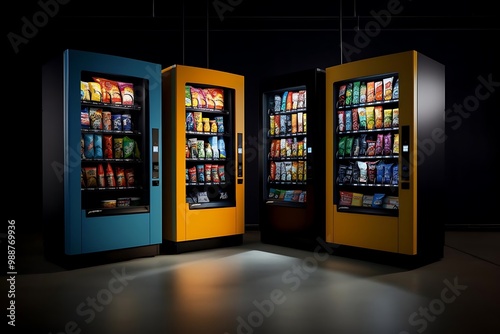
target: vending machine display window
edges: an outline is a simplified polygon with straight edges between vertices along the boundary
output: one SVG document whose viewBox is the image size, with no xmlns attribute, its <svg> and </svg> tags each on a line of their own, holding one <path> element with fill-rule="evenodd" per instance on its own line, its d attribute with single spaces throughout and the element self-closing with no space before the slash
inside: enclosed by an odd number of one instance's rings
<svg viewBox="0 0 500 334">
<path fill-rule="evenodd" d="M 389 73 L 381 75 L 354 79 L 334 83 L 334 90 L 333 94 L 337 97 L 334 112 L 335 145 L 334 150 L 334 177 L 336 188 L 334 199 L 338 211 L 368 214 L 398 216 L 399 200 L 398 196 L 399 182 L 400 137 L 399 120 L 399 79 L 397 73 Z"/>
</svg>

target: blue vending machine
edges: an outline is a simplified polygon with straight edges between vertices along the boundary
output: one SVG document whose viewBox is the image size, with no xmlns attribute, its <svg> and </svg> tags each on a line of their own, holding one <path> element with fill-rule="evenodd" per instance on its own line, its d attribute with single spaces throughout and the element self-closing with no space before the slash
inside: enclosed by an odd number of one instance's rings
<svg viewBox="0 0 500 334">
<path fill-rule="evenodd" d="M 153 63 L 110 55 L 74 50 L 65 50 L 62 54 L 44 65 L 42 71 L 42 111 L 43 217 L 45 254 L 51 260 L 70 265 L 79 263 L 79 259 L 116 260 L 142 256 L 153 256 L 158 254 L 162 238 L 161 111 L 161 65 Z"/>
</svg>

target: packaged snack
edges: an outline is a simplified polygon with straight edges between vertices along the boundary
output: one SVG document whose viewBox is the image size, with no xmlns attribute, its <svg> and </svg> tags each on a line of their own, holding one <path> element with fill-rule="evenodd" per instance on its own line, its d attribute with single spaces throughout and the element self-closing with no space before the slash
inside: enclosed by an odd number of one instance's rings
<svg viewBox="0 0 500 334">
<path fill-rule="evenodd" d="M 353 193 L 352 195 L 352 199 L 351 206 L 362 206 L 363 198 L 363 194 L 359 193 Z"/>
<path fill-rule="evenodd" d="M 384 124 L 383 122 L 384 118 L 383 111 L 383 107 L 379 105 L 374 107 L 375 121 L 375 129 L 382 129 Z"/>
<path fill-rule="evenodd" d="M 196 183 L 197 181 L 197 171 L 195 166 L 188 168 L 189 180 L 189 182 L 192 183 Z"/>
<path fill-rule="evenodd" d="M 95 167 L 85 167 L 84 169 L 85 173 L 86 187 L 88 188 L 92 188 L 97 187 L 97 168 Z"/>
<path fill-rule="evenodd" d="M 399 99 L 399 78 L 397 78 L 393 86 L 392 99 Z"/>
<path fill-rule="evenodd" d="M 224 165 L 219 165 L 218 168 L 218 173 L 220 182 L 224 182 L 226 181 L 225 178 L 225 169 Z"/>
<path fill-rule="evenodd" d="M 117 82 L 120 92 L 122 99 L 122 104 L 125 105 L 133 105 L 134 103 L 134 88 L 132 83 L 121 82 Z"/>
<path fill-rule="evenodd" d="M 376 180 L 376 169 L 378 161 L 370 161 L 368 162 L 367 163 L 367 183 L 374 184 Z"/>
<path fill-rule="evenodd" d="M 273 136 L 275 134 L 275 130 L 274 115 L 269 115 L 269 135 Z"/>
<path fill-rule="evenodd" d="M 218 132 L 218 127 L 216 121 L 217 120 L 209 120 L 209 124 L 210 132 L 214 133 Z"/>
<path fill-rule="evenodd" d="M 109 159 L 113 158 L 114 154 L 113 144 L 113 140 L 111 135 L 104 135 L 103 138 L 103 155 L 105 159 Z"/>
<path fill-rule="evenodd" d="M 291 116 L 291 133 L 297 133 L 297 114 L 295 113 L 294 112 Z"/>
<path fill-rule="evenodd" d="M 94 158 L 94 135 L 92 134 L 84 134 L 84 156 L 86 159 L 90 159 Z"/>
<path fill-rule="evenodd" d="M 111 131 L 112 129 L 112 119 L 111 112 L 109 111 L 102 111 L 102 129 L 106 131 Z"/>
<path fill-rule="evenodd" d="M 100 102 L 102 101 L 102 93 L 100 84 L 97 82 L 88 82 L 90 93 L 90 99 L 91 101 Z"/>
<path fill-rule="evenodd" d="M 376 140 L 375 151 L 375 155 L 382 155 L 383 151 L 384 143 L 384 134 L 380 133 L 378 134 L 377 135 Z"/>
<path fill-rule="evenodd" d="M 379 184 L 383 184 L 384 178 L 384 174 L 385 164 L 379 161 L 376 166 L 376 174 L 375 183 Z"/>
<path fill-rule="evenodd" d="M 274 115 L 274 133 L 275 135 L 279 135 L 280 133 L 280 122 L 281 124 L 280 116 L 281 115 L 278 114 Z"/>
<path fill-rule="evenodd" d="M 216 124 L 216 131 L 212 131 L 212 132 L 216 132 L 223 133 L 225 132 L 224 123 L 224 118 L 221 116 L 218 116 L 214 117 Z"/>
<path fill-rule="evenodd" d="M 359 101 L 360 105 L 362 103 L 366 103 L 367 95 L 367 87 L 366 82 L 361 82 L 360 84 Z"/>
<path fill-rule="evenodd" d="M 367 90 L 366 101 L 367 103 L 374 102 L 375 100 L 375 82 L 373 81 L 369 81 L 371 82 L 367 82 Z"/>
<path fill-rule="evenodd" d="M 393 140 L 393 144 L 392 153 L 395 154 L 399 154 L 399 133 L 395 133 L 394 136 Z"/>
<path fill-rule="evenodd" d="M 376 80 L 374 84 L 375 94 L 375 101 L 382 101 L 383 99 L 383 81 L 381 80 L 377 81 Z"/>
<path fill-rule="evenodd" d="M 375 155 L 376 147 L 376 141 L 367 139 L 366 142 L 366 156 L 373 156 Z"/>
<path fill-rule="evenodd" d="M 291 138 L 287 138 L 286 141 L 286 157 L 291 157 L 292 155 L 292 148 L 293 142 Z"/>
<path fill-rule="evenodd" d="M 353 138 L 352 136 L 348 136 L 346 139 L 345 144 L 345 152 L 344 156 L 346 157 L 350 157 L 352 153 Z"/>
<path fill-rule="evenodd" d="M 122 130 L 125 131 L 132 131 L 133 129 L 132 118 L 131 114 L 123 114 L 121 115 L 122 121 Z"/>
<path fill-rule="evenodd" d="M 191 94 L 191 86 L 187 85 L 185 87 L 185 107 L 192 107 Z"/>
<path fill-rule="evenodd" d="M 301 90 L 299 91 L 298 102 L 297 109 L 301 109 L 305 108 L 305 102 L 306 94 L 306 90 Z"/>
<path fill-rule="evenodd" d="M 286 104 L 286 111 L 288 111 L 292 110 L 292 102 L 293 92 L 291 91 L 289 91 L 287 95 Z"/>
<path fill-rule="evenodd" d="M 196 147 L 198 155 L 197 157 L 200 159 L 204 159 L 205 157 L 205 149 L 204 140 L 197 140 L 196 145 Z"/>
<path fill-rule="evenodd" d="M 225 141 L 224 140 L 222 137 L 219 137 L 217 141 L 217 145 L 219 152 L 219 158 L 221 159 L 225 159 L 226 157 Z"/>
<path fill-rule="evenodd" d="M 359 138 L 359 143 L 360 147 L 359 152 L 359 156 L 363 156 L 367 155 L 367 148 L 368 146 L 366 141 L 367 137 L 367 135 L 365 134 L 361 134 Z"/>
<path fill-rule="evenodd" d="M 213 157 L 213 153 L 211 145 L 209 142 L 206 142 L 205 145 L 205 158 L 208 159 L 212 159 Z"/>
<path fill-rule="evenodd" d="M 345 110 L 345 131 L 351 131 L 352 129 L 352 112 L 349 108 L 349 110 Z"/>
<path fill-rule="evenodd" d="M 392 99 L 392 95 L 393 87 L 392 88 L 393 81 L 393 77 L 383 78 L 383 99 L 387 101 Z"/>
<path fill-rule="evenodd" d="M 125 174 L 126 182 L 128 187 L 132 187 L 135 186 L 135 173 L 133 168 L 127 168 L 129 169 L 125 169 Z"/>
<path fill-rule="evenodd" d="M 106 187 L 106 182 L 104 169 L 102 164 L 99 164 L 97 168 L 97 186 L 102 188 Z"/>
<path fill-rule="evenodd" d="M 286 177 L 286 181 L 292 181 L 292 162 L 290 161 L 285 161 Z"/>
<path fill-rule="evenodd" d="M 359 109 L 358 107 L 359 126 L 359 130 L 366 130 L 367 128 L 366 110 L 364 107 L 360 107 Z"/>
<path fill-rule="evenodd" d="M 358 131 L 359 129 L 359 119 L 358 108 L 354 108 L 351 113 L 353 114 L 351 115 L 352 121 L 352 130 L 354 131 Z"/>
<path fill-rule="evenodd" d="M 211 96 L 211 92 L 206 88 L 203 88 L 202 90 L 204 94 L 206 102 L 206 107 L 210 109 L 215 109 L 215 104 L 212 94 Z"/>
<path fill-rule="evenodd" d="M 359 104 L 360 102 L 360 81 L 356 81 L 353 83 L 352 100 L 352 104 Z"/>
<path fill-rule="evenodd" d="M 202 112 L 193 112 L 194 122 L 194 131 L 201 132 L 203 132 Z"/>
<path fill-rule="evenodd" d="M 90 121 L 88 108 L 83 108 L 81 111 L 81 127 L 82 129 L 86 129 L 90 128 Z"/>
<path fill-rule="evenodd" d="M 124 137 L 123 138 L 123 156 L 125 159 L 129 159 L 134 157 L 134 155 L 135 141 L 132 139 L 126 136 Z"/>
<path fill-rule="evenodd" d="M 206 132 L 210 132 L 211 127 L 210 124 L 210 119 L 206 117 L 203 117 L 202 119 L 203 127 L 203 131 Z"/>
<path fill-rule="evenodd" d="M 204 171 L 205 166 L 202 164 L 196 166 L 197 174 L 197 182 L 200 183 L 205 183 L 205 169 Z"/>
<path fill-rule="evenodd" d="M 299 92 L 292 92 L 292 105 L 291 110 L 296 110 L 298 107 L 299 96 Z"/>
<path fill-rule="evenodd" d="M 205 203 L 210 202 L 206 191 L 202 192 L 198 192 L 197 195 L 197 199 L 198 203 Z"/>
<path fill-rule="evenodd" d="M 393 144 L 392 143 L 392 134 L 390 133 L 386 133 L 385 135 L 384 133 L 384 137 L 383 142 L 384 140 L 383 146 L 383 150 L 382 154 L 385 155 L 391 155 L 392 153 Z"/>
<path fill-rule="evenodd" d="M 279 112 L 281 108 L 281 96 L 279 95 L 275 95 L 274 98 L 274 106 L 273 110 L 276 112 Z"/>
<path fill-rule="evenodd" d="M 287 122 L 287 115 L 282 114 L 280 117 L 280 128 L 279 132 L 282 134 L 286 134 Z"/>
<path fill-rule="evenodd" d="M 186 115 L 186 131 L 195 131 L 194 118 L 193 112 L 187 112 Z"/>
<path fill-rule="evenodd" d="M 212 166 L 211 164 L 205 164 L 204 166 L 205 178 L 205 182 L 208 183 L 212 182 L 211 174 L 211 170 Z"/>
<path fill-rule="evenodd" d="M 102 159 L 103 157 L 103 144 L 102 135 L 100 134 L 94 134 L 94 158 L 97 159 Z"/>
<path fill-rule="evenodd" d="M 223 89 L 219 88 L 209 88 L 208 90 L 211 95 L 212 98 L 214 103 L 214 108 L 217 110 L 223 110 L 224 108 L 224 93 Z"/>
<path fill-rule="evenodd" d="M 119 187 L 125 187 L 126 185 L 125 171 L 123 167 L 116 167 L 115 172 L 116 182 L 116 186 Z"/>
<path fill-rule="evenodd" d="M 102 95 L 101 102 L 107 103 L 118 104 L 122 104 L 122 99 L 119 87 L 117 82 L 112 80 L 107 79 L 98 77 L 93 77 L 93 80 L 99 83 L 101 87 L 101 91 Z"/>
<path fill-rule="evenodd" d="M 373 195 L 363 195 L 363 201 L 362 206 L 365 207 L 371 207 L 372 205 L 373 199 Z"/>
<path fill-rule="evenodd" d="M 399 168 L 397 164 L 395 164 L 392 168 L 392 179 L 391 184 L 394 185 L 398 185 L 399 181 Z"/>
<path fill-rule="evenodd" d="M 298 161 L 297 170 L 297 181 L 302 182 L 304 178 L 304 161 L 300 160 Z"/>
<path fill-rule="evenodd" d="M 352 203 L 353 194 L 352 192 L 340 191 L 340 197 L 338 205 L 343 206 L 350 206 Z"/>
<path fill-rule="evenodd" d="M 193 87 L 191 85 L 190 89 L 191 93 L 191 99 L 192 107 L 195 108 L 205 108 L 207 104 L 206 105 L 206 100 L 202 89 Z"/>
<path fill-rule="evenodd" d="M 303 132 L 306 133 L 307 131 L 307 113 L 304 112 L 302 115 L 302 116 Z"/>
<path fill-rule="evenodd" d="M 113 138 L 114 144 L 113 148 L 114 150 L 114 157 L 115 159 L 119 159 L 123 158 L 123 138 Z"/>
<path fill-rule="evenodd" d="M 344 107 L 345 105 L 345 101 L 346 87 L 348 87 L 344 84 L 339 87 L 338 100 L 337 106 L 340 107 Z"/>
<path fill-rule="evenodd" d="M 105 173 L 106 177 L 106 186 L 109 187 L 116 187 L 116 182 L 115 178 L 114 171 L 110 163 L 108 163 L 107 166 Z"/>
<path fill-rule="evenodd" d="M 344 137 L 339 138 L 338 145 L 338 149 L 337 156 L 340 157 L 344 157 L 345 155 L 345 148 L 347 137 L 343 136 Z"/>
<path fill-rule="evenodd" d="M 297 115 L 297 131 L 298 133 L 302 133 L 303 131 L 303 114 L 302 112 L 298 112 Z"/>
<path fill-rule="evenodd" d="M 388 128 L 392 127 L 392 109 L 384 109 L 383 112 L 383 126 L 384 128 Z"/>
<path fill-rule="evenodd" d="M 102 109 L 98 108 L 90 108 L 89 110 L 90 128 L 96 130 L 102 130 Z"/>
<path fill-rule="evenodd" d="M 353 157 L 357 157 L 359 156 L 360 148 L 360 137 L 355 137 L 353 140 L 352 145 L 351 154 Z"/>
<path fill-rule="evenodd" d="M 90 95 L 90 88 L 89 83 L 85 81 L 81 81 L 81 100 L 83 101 L 87 101 L 91 100 Z"/>
<path fill-rule="evenodd" d="M 378 208 L 382 208 L 383 204 L 383 199 L 384 201 L 385 194 L 381 193 L 375 193 L 373 196 L 372 207 Z"/>
<path fill-rule="evenodd" d="M 217 136 L 211 136 L 209 140 L 212 150 L 213 154 L 213 158 L 215 159 L 219 159 L 220 157 L 219 148 L 218 150 L 218 145 Z"/>
<path fill-rule="evenodd" d="M 215 164 L 216 165 L 212 164 L 211 169 L 211 174 L 212 182 L 217 184 L 220 183 L 220 177 L 219 179 L 218 169 L 219 165 Z"/>
<path fill-rule="evenodd" d="M 286 109 L 287 100 L 288 96 L 288 91 L 284 91 L 282 96 L 281 103 L 280 111 L 285 111 Z"/>
<path fill-rule="evenodd" d="M 375 108 L 372 106 L 368 106 L 370 107 L 366 107 L 366 119 L 367 129 L 369 130 L 371 130 L 375 129 Z"/>
<path fill-rule="evenodd" d="M 385 163 L 384 166 L 384 172 L 383 183 L 386 184 L 391 184 L 391 180 L 393 175 L 393 163 Z"/>
<path fill-rule="evenodd" d="M 121 114 L 112 114 L 111 118 L 112 120 L 112 130 L 115 131 L 122 131 L 122 119 Z"/>
<path fill-rule="evenodd" d="M 359 169 L 359 183 L 367 183 L 368 179 L 368 166 L 367 162 L 361 161 L 357 161 L 357 166 Z"/>
<path fill-rule="evenodd" d="M 353 85 L 351 82 L 347 84 L 346 89 L 345 100 L 345 104 L 346 106 L 350 106 L 352 103 Z"/>
<path fill-rule="evenodd" d="M 392 123 L 392 127 L 399 127 L 399 108 L 394 108 L 392 113 L 393 113 Z"/>
</svg>

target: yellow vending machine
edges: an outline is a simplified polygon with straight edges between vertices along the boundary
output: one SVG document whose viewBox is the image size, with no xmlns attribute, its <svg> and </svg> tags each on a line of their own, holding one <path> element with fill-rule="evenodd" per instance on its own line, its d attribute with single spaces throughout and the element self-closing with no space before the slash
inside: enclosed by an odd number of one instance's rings
<svg viewBox="0 0 500 334">
<path fill-rule="evenodd" d="M 241 244 L 244 231 L 244 173 L 245 169 L 244 156 L 244 76 L 205 68 L 200 68 L 182 65 L 174 65 L 162 70 L 163 112 L 162 116 L 164 165 L 163 172 L 166 176 L 163 185 L 163 234 L 162 252 L 176 253 L 223 246 Z"/>
<path fill-rule="evenodd" d="M 418 52 L 414 50 L 352 62 L 326 68 L 326 125 L 326 241 L 333 244 L 360 249 L 379 251 L 418 261 L 434 261 L 443 257 L 445 208 L 446 204 L 444 187 L 445 117 L 445 66 Z"/>
</svg>

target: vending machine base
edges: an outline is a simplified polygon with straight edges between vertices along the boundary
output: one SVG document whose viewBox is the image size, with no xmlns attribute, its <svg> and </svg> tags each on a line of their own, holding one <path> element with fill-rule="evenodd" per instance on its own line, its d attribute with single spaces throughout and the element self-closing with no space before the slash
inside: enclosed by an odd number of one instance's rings
<svg viewBox="0 0 500 334">
<path fill-rule="evenodd" d="M 208 249 L 230 247 L 241 245 L 243 241 L 243 235 L 241 234 L 239 235 L 234 235 L 223 237 L 219 237 L 195 240 L 176 242 L 168 240 L 164 240 L 160 248 L 160 254 L 177 254 Z"/>
</svg>

